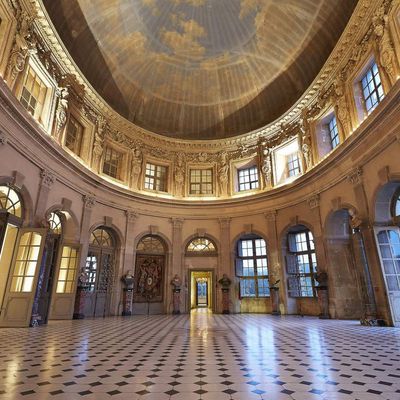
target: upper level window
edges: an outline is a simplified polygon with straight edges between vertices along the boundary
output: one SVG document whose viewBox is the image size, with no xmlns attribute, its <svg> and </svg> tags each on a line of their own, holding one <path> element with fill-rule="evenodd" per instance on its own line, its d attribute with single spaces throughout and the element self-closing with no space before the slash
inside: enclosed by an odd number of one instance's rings
<svg viewBox="0 0 400 400">
<path fill-rule="evenodd" d="M 157 191 L 166 192 L 167 190 L 167 167 L 165 166 L 157 165 L 149 163 L 146 163 L 145 180 L 144 185 L 145 189 L 153 190 Z"/>
<path fill-rule="evenodd" d="M 377 65 L 375 62 L 368 70 L 361 80 L 361 83 L 366 110 L 369 115 L 384 97 L 384 94 L 382 85 Z"/>
<path fill-rule="evenodd" d="M 207 238 L 203 237 L 199 237 L 194 239 L 188 244 L 186 251 L 192 255 L 208 255 L 211 253 L 216 253 L 216 248 L 213 242 Z"/>
<path fill-rule="evenodd" d="M 239 169 L 238 172 L 239 191 L 244 191 L 253 189 L 257 189 L 259 186 L 258 170 L 257 167 L 253 167 L 249 168 Z"/>
<path fill-rule="evenodd" d="M 24 108 L 36 118 L 34 119 L 40 120 L 40 119 L 45 101 L 48 88 L 46 86 L 33 69 L 29 68 L 24 81 L 20 101 Z"/>
<path fill-rule="evenodd" d="M 288 176 L 291 177 L 298 175 L 301 171 L 300 166 L 300 162 L 298 152 L 294 152 L 296 153 L 289 154 L 287 157 L 287 162 Z"/>
<path fill-rule="evenodd" d="M 267 248 L 266 243 L 264 239 L 255 235 L 251 235 L 243 238 L 238 241 L 236 263 L 236 274 L 240 279 L 240 297 L 266 297 L 270 295 L 268 271 Z"/>
<path fill-rule="evenodd" d="M 330 121 L 329 121 L 328 125 L 330 140 L 332 150 L 333 149 L 338 146 L 340 142 L 338 129 L 337 125 L 337 121 L 335 116 L 334 115 Z"/>
<path fill-rule="evenodd" d="M 190 169 L 190 194 L 205 195 L 209 194 L 213 194 L 213 178 L 212 169 Z"/>
<path fill-rule="evenodd" d="M 314 242 L 313 236 L 310 230 L 304 228 L 304 230 L 288 234 L 288 243 L 289 251 L 287 257 L 287 267 L 288 279 L 289 295 L 292 297 L 311 297 L 316 296 L 315 288 L 317 285 L 314 276 L 317 271 L 317 266 Z"/>
<path fill-rule="evenodd" d="M 76 118 L 71 115 L 68 122 L 66 133 L 65 142 L 65 146 L 74 153 L 79 156 L 80 154 L 83 135 L 84 128 L 78 121 Z"/>
<path fill-rule="evenodd" d="M 119 179 L 121 166 L 122 156 L 123 155 L 119 152 L 110 147 L 107 147 L 105 151 L 103 169 L 103 173 L 109 176 L 114 178 Z"/>
</svg>

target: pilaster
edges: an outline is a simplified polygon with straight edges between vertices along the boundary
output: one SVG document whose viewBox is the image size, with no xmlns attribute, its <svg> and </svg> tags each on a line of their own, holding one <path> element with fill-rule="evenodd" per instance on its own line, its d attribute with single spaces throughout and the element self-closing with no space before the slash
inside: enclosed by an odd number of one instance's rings
<svg viewBox="0 0 400 400">
<path fill-rule="evenodd" d="M 41 223 L 45 218 L 45 214 L 47 207 L 49 193 L 53 186 L 56 181 L 55 175 L 50 171 L 44 168 L 40 173 L 41 180 L 40 182 L 38 195 L 36 204 L 35 213 L 35 223 Z"/>
<path fill-rule="evenodd" d="M 173 277 L 177 274 L 184 282 L 185 278 L 185 272 L 183 268 L 183 247 L 182 230 L 184 222 L 184 218 L 171 218 L 170 220 L 172 227 L 172 254 L 171 261 L 172 265 L 168 269 L 168 273 L 166 277 L 167 281 L 167 288 L 168 294 L 167 298 L 170 299 L 170 292 L 171 288 L 170 283 Z M 184 292 L 181 297 L 182 304 L 182 308 L 187 312 L 187 286 Z M 172 312 L 172 309 L 168 309 L 168 312 Z"/>
</svg>

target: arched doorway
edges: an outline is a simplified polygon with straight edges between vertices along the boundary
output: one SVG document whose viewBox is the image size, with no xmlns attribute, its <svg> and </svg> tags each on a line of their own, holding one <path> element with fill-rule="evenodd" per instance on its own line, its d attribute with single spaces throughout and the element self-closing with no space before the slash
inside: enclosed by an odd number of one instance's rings
<svg viewBox="0 0 400 400">
<path fill-rule="evenodd" d="M 363 269 L 357 266 L 357 259 L 354 254 L 353 233 L 350 224 L 350 215 L 347 209 L 341 209 L 331 213 L 328 217 L 325 229 L 325 236 L 327 245 L 328 267 L 331 309 L 334 318 L 347 319 L 354 318 L 358 319 L 363 318 L 365 313 L 363 301 L 363 291 L 364 279 L 362 275 Z"/>
<path fill-rule="evenodd" d="M 314 238 L 313 234 L 309 228 L 304 225 L 300 224 L 288 229 L 282 240 L 282 250 L 286 265 L 285 275 L 287 286 L 287 309 L 289 314 L 312 315 L 318 315 L 320 311 L 317 300 L 317 292 L 316 288 L 318 285 L 315 274 L 318 272 Z"/>
<path fill-rule="evenodd" d="M 375 207 L 375 226 L 374 228 L 378 252 L 387 295 L 389 302 L 389 306 L 393 325 L 400 326 L 400 231 L 399 227 L 400 223 L 400 182 L 389 182 L 379 190 Z"/>
<path fill-rule="evenodd" d="M 84 274 L 84 279 L 80 280 L 77 293 L 77 296 L 82 295 L 80 307 L 80 313 L 79 317 L 104 317 L 110 315 L 110 306 L 114 283 L 115 253 L 116 242 L 113 233 L 107 228 L 103 227 L 99 227 L 92 232 L 90 236 L 89 249 L 86 259 Z"/>
<path fill-rule="evenodd" d="M 46 324 L 48 320 L 49 311 L 57 261 L 60 246 L 62 238 L 63 228 L 63 215 L 59 212 L 52 212 L 47 216 L 48 232 L 46 236 L 42 258 L 39 273 L 38 279 L 32 311 L 31 324 L 33 326 Z"/>
<path fill-rule="evenodd" d="M 189 281 L 189 310 L 206 309 L 212 311 L 215 307 L 215 275 L 217 268 L 217 259 L 218 253 L 215 241 L 206 236 L 196 236 L 189 240 L 185 249 L 185 264 L 188 265 Z"/>
<path fill-rule="evenodd" d="M 0 239 L 1 243 L 0 266 L 0 303 L 1 307 L 0 326 L 21 327 L 29 325 L 32 313 L 32 309 L 43 251 L 45 238 L 47 232 L 47 228 L 22 228 L 24 209 L 17 189 L 9 185 L 1 185 L 0 190 Z"/>
<path fill-rule="evenodd" d="M 149 234 L 143 237 L 138 243 L 136 249 L 135 276 L 135 285 L 133 311 L 134 314 L 159 314 L 164 312 L 164 285 L 166 262 L 166 245 L 162 238 L 156 235 Z"/>
</svg>

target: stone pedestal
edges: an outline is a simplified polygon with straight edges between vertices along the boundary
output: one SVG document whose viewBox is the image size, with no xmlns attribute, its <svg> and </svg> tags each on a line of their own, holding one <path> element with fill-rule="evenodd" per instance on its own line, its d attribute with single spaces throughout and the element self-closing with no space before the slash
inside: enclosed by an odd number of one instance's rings
<svg viewBox="0 0 400 400">
<path fill-rule="evenodd" d="M 322 319 L 330 319 L 329 312 L 328 291 L 328 287 L 326 286 L 319 286 L 317 287 L 316 288 L 318 297 L 318 301 L 320 310 L 319 318 Z"/>
<path fill-rule="evenodd" d="M 174 315 L 180 314 L 180 307 L 181 301 L 180 296 L 181 290 L 180 288 L 176 288 L 174 289 L 173 290 L 173 314 L 176 314 Z"/>
<path fill-rule="evenodd" d="M 272 310 L 271 314 L 274 315 L 281 315 L 280 308 L 279 288 L 275 287 L 270 287 L 270 295 Z"/>
<path fill-rule="evenodd" d="M 230 303 L 230 299 L 229 292 L 230 292 L 229 288 L 222 288 L 222 313 L 225 314 L 229 314 L 230 312 L 229 307 Z"/>
<path fill-rule="evenodd" d="M 133 293 L 133 289 L 131 288 L 124 288 L 123 291 L 123 307 L 122 316 L 131 316 L 132 314 Z"/>
<path fill-rule="evenodd" d="M 77 290 L 75 301 L 73 319 L 84 319 L 85 317 L 83 311 L 84 311 L 85 299 L 86 292 L 85 291 L 82 287 L 78 287 Z"/>
</svg>

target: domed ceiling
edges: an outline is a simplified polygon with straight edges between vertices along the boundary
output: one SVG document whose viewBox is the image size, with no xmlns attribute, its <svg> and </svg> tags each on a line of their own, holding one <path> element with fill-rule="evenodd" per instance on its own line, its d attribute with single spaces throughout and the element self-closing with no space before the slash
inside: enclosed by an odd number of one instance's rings
<svg viewBox="0 0 400 400">
<path fill-rule="evenodd" d="M 119 113 L 139 126 L 159 134 L 186 139 L 216 139 L 242 134 L 261 127 L 274 120 L 291 107 L 301 96 L 319 72 L 345 27 L 356 5 L 357 0 L 56 0 L 42 0 L 60 36 L 76 63 L 99 94 Z"/>
</svg>

